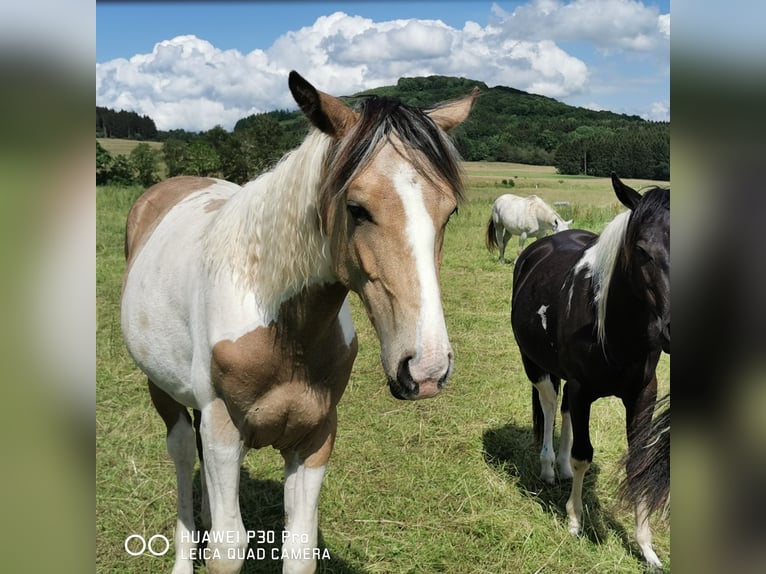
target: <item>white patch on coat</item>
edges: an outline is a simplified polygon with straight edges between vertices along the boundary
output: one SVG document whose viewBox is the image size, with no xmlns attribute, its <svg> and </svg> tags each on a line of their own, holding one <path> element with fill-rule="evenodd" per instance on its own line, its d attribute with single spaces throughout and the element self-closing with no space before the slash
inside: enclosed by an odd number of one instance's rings
<svg viewBox="0 0 766 574">
<path fill-rule="evenodd" d="M 346 297 L 338 315 L 344 337 L 344 341 L 347 347 L 350 346 L 356 335 L 348 297 Z"/>
<path fill-rule="evenodd" d="M 541 305 L 537 312 L 541 319 L 541 323 L 544 330 L 547 331 L 547 321 L 546 312 L 549 306 L 545 305 Z"/>
</svg>

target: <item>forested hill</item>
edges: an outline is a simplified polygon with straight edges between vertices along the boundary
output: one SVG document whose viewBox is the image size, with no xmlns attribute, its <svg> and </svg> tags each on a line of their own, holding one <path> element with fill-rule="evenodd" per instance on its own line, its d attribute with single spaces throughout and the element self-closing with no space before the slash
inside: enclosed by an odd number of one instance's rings
<svg viewBox="0 0 766 574">
<path fill-rule="evenodd" d="M 639 117 L 570 106 L 553 99 L 502 86 L 490 88 L 485 83 L 463 78 L 431 76 L 412 78 L 401 78 L 396 85 L 377 88 L 342 98 L 352 105 L 362 97 L 372 95 L 397 97 L 408 104 L 425 107 L 466 95 L 477 85 L 482 92 L 468 120 L 453 132 L 456 146 L 464 159 L 476 161 L 502 161 L 555 166 L 562 174 L 608 175 L 613 169 L 623 177 L 669 180 L 669 123 L 645 121 Z M 232 136 L 243 135 L 257 126 L 262 132 L 266 129 L 274 146 L 272 151 L 277 157 L 300 142 L 307 130 L 307 122 L 298 111 L 280 110 L 242 118 L 235 126 Z M 175 130 L 156 134 L 158 140 L 179 139 L 188 142 L 206 138 L 206 134 L 195 134 Z M 102 136 L 108 123 L 101 107 L 97 114 L 97 134 Z M 221 128 L 214 128 L 215 138 L 222 137 Z"/>
<path fill-rule="evenodd" d="M 613 169 L 630 177 L 644 177 L 663 180 L 669 179 L 669 123 L 648 122 L 640 117 L 570 106 L 554 99 L 503 86 L 491 88 L 481 82 L 460 78 L 432 76 L 416 78 L 401 78 L 396 85 L 371 90 L 355 95 L 360 96 L 372 94 L 398 97 L 409 104 L 425 107 L 468 94 L 477 85 L 482 92 L 468 120 L 455 130 L 454 137 L 458 148 L 464 159 L 479 161 L 503 161 L 556 166 L 561 173 L 574 174 L 586 172 L 591 175 L 608 175 Z"/>
</svg>

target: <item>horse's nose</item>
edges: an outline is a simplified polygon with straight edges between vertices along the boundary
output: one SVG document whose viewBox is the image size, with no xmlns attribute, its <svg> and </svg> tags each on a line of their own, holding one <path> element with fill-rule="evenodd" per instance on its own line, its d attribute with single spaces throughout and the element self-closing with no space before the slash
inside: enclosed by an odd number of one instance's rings
<svg viewBox="0 0 766 574">
<path fill-rule="evenodd" d="M 452 368 L 452 355 L 450 351 L 446 357 L 446 367 L 440 367 L 424 376 L 419 376 L 417 382 L 413 376 L 413 368 L 417 373 L 420 369 L 413 365 L 413 357 L 409 356 L 401 360 L 397 369 L 397 375 L 395 380 L 389 380 L 389 385 L 393 396 L 399 399 L 410 400 L 428 398 L 437 395 L 446 383 Z"/>
</svg>

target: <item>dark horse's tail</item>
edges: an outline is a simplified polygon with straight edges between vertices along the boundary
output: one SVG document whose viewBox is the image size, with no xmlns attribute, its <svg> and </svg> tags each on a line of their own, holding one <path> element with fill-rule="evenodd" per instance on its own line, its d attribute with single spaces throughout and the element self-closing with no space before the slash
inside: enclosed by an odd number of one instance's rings
<svg viewBox="0 0 766 574">
<path fill-rule="evenodd" d="M 627 474 L 620 487 L 620 493 L 623 498 L 634 503 L 643 501 L 651 513 L 665 506 L 669 499 L 670 491 L 670 393 L 657 402 L 657 410 L 661 409 L 652 421 L 649 434 L 645 445 L 630 456 L 630 464 L 626 464 Z"/>
<path fill-rule="evenodd" d="M 486 246 L 489 251 L 495 251 L 498 247 L 495 231 L 493 218 L 494 217 L 490 216 L 486 232 L 486 236 L 485 240 Z"/>
</svg>

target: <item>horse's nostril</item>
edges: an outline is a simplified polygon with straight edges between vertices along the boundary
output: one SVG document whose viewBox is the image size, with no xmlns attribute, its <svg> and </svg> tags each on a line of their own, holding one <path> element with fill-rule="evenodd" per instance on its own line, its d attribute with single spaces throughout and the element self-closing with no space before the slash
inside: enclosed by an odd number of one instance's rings
<svg viewBox="0 0 766 574">
<path fill-rule="evenodd" d="M 410 363 L 413 357 L 407 356 L 401 360 L 398 366 L 397 373 L 397 378 L 398 382 L 402 384 L 409 390 L 414 389 L 415 383 L 412 377 L 410 370 Z"/>
</svg>

